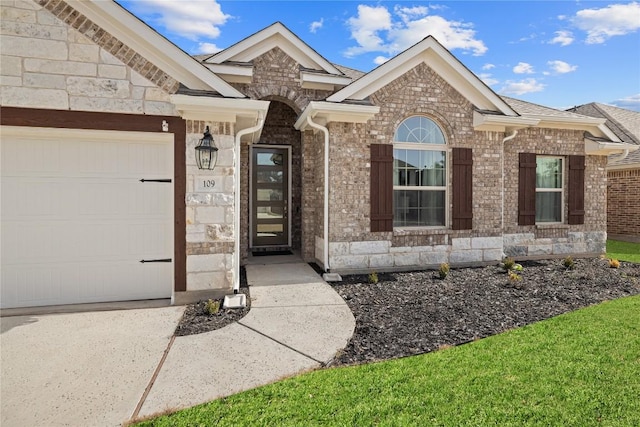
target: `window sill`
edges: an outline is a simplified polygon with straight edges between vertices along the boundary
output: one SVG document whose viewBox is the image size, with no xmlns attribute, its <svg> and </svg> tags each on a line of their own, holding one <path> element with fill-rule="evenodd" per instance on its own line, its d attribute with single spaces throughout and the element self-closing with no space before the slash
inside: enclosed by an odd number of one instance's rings
<svg viewBox="0 0 640 427">
<path fill-rule="evenodd" d="M 536 229 L 543 229 L 541 230 L 548 229 L 568 229 L 570 228 L 568 224 L 560 223 L 540 223 L 542 224 L 537 224 L 535 225 Z"/>
<path fill-rule="evenodd" d="M 393 229 L 393 236 L 421 235 L 444 234 L 449 232 L 448 228 L 441 226 L 439 227 L 398 227 Z"/>
</svg>

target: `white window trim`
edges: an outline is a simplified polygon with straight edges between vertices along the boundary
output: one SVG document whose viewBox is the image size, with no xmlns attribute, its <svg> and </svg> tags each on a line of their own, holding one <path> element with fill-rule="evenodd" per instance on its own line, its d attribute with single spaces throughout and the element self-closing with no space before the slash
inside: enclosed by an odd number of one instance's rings
<svg viewBox="0 0 640 427">
<path fill-rule="evenodd" d="M 445 175 L 445 186 L 393 186 L 393 191 L 400 190 L 438 191 L 444 191 L 444 202 L 445 220 L 443 225 L 433 226 L 393 226 L 394 230 L 438 230 L 447 229 L 449 224 L 449 194 L 450 154 L 450 150 L 446 144 L 413 143 L 401 142 L 393 142 L 393 149 L 401 149 L 419 151 L 431 151 L 444 152 L 446 164 Z M 396 208 L 394 204 L 394 213 Z M 395 163 L 395 154 L 394 161 Z"/>
<path fill-rule="evenodd" d="M 562 183 L 560 188 L 538 188 L 536 183 L 536 196 L 538 192 L 550 193 L 553 192 L 561 192 L 561 199 L 560 204 L 561 208 L 560 215 L 560 222 L 538 222 L 536 219 L 536 225 L 556 225 L 565 223 L 565 197 L 566 175 L 565 167 L 566 162 L 565 157 L 561 156 L 557 156 L 537 155 L 536 158 L 556 159 L 561 160 Z M 536 172 L 537 175 L 537 169 Z M 536 214 L 537 217 L 537 211 Z"/>
</svg>

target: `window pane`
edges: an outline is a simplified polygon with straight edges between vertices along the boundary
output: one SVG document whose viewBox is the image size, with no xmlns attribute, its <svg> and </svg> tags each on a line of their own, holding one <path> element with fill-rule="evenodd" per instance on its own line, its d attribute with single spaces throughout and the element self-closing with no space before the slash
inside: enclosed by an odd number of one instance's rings
<svg viewBox="0 0 640 427">
<path fill-rule="evenodd" d="M 562 159 L 558 159 L 541 157 L 536 157 L 536 188 L 562 188 Z"/>
<path fill-rule="evenodd" d="M 445 186 L 445 183 L 446 153 L 437 151 L 423 151 L 424 160 L 423 164 L 425 169 L 422 172 L 422 179 L 421 186 Z"/>
<path fill-rule="evenodd" d="M 445 225 L 445 191 L 399 190 L 394 190 L 394 226 L 398 227 L 409 226 L 441 226 Z"/>
<path fill-rule="evenodd" d="M 562 196 L 561 192 L 536 192 L 536 222 L 562 222 Z"/>
<path fill-rule="evenodd" d="M 412 150 L 396 149 L 394 152 L 394 186 L 429 186 L 444 187 L 446 180 L 446 152 L 423 150 Z"/>
<path fill-rule="evenodd" d="M 398 127 L 393 138 L 395 142 L 415 143 L 440 144 L 445 144 L 444 136 L 441 130 L 437 124 L 426 117 L 418 116 L 413 116 L 403 121 Z"/>
</svg>

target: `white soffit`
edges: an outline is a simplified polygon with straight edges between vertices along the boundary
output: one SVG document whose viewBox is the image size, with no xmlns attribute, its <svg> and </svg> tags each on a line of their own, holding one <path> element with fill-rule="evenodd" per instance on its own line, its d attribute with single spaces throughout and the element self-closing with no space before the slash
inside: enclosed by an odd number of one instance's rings
<svg viewBox="0 0 640 427">
<path fill-rule="evenodd" d="M 196 60 L 112 0 L 101 0 L 99 1 L 74 1 L 69 4 L 99 26 L 103 28 L 165 72 L 191 89 L 204 90 L 213 90 L 226 97 L 239 98 L 246 97 L 222 79 L 211 72 Z"/>
<path fill-rule="evenodd" d="M 222 64 L 227 61 L 244 62 L 248 62 L 276 47 L 280 48 L 302 66 L 306 68 L 326 71 L 327 73 L 342 76 L 344 75 L 334 66 L 299 38 L 281 23 L 277 22 L 270 26 L 256 33 L 207 59 L 206 63 L 217 64 Z"/>
<path fill-rule="evenodd" d="M 474 130 L 483 131 L 494 131 L 503 132 L 507 130 L 515 130 L 530 127 L 536 127 L 541 120 L 533 118 L 520 116 L 507 116 L 500 114 L 484 114 L 474 110 L 473 121 Z"/>
<path fill-rule="evenodd" d="M 297 130 L 305 130 L 307 126 L 307 117 L 311 117 L 315 121 L 326 125 L 331 122 L 365 123 L 379 113 L 380 107 L 371 105 L 343 104 L 320 101 L 312 101 L 304 110 L 294 125 Z"/>
<path fill-rule="evenodd" d="M 585 153 L 588 155 L 600 155 L 609 156 L 607 155 L 622 153 L 626 151 L 633 152 L 640 149 L 640 146 L 634 144 L 622 143 L 616 143 L 604 141 L 595 141 L 591 139 L 585 138 Z"/>
<path fill-rule="evenodd" d="M 348 99 L 362 100 L 393 81 L 423 62 L 429 66 L 449 84 L 457 90 L 476 107 L 483 110 L 492 110 L 510 116 L 517 116 L 517 113 L 446 49 L 433 37 L 429 36 L 359 79 L 326 99 L 331 102 L 341 102 Z"/>
<path fill-rule="evenodd" d="M 187 120 L 197 120 L 221 122 L 228 122 L 240 124 L 249 123 L 261 117 L 266 117 L 270 102 L 268 101 L 245 99 L 234 99 L 217 97 L 195 96 L 177 94 L 170 97 L 172 102 L 176 107 L 179 112 L 181 117 Z M 237 125 L 236 131 L 241 130 Z"/>
</svg>

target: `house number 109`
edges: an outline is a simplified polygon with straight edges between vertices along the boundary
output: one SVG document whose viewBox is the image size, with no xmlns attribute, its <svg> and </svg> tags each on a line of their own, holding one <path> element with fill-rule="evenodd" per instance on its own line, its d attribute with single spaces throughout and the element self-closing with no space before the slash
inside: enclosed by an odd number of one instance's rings
<svg viewBox="0 0 640 427">
<path fill-rule="evenodd" d="M 216 182 L 213 176 L 200 176 L 195 179 L 195 192 L 210 192 L 214 191 L 214 187 L 216 186 Z"/>
</svg>

